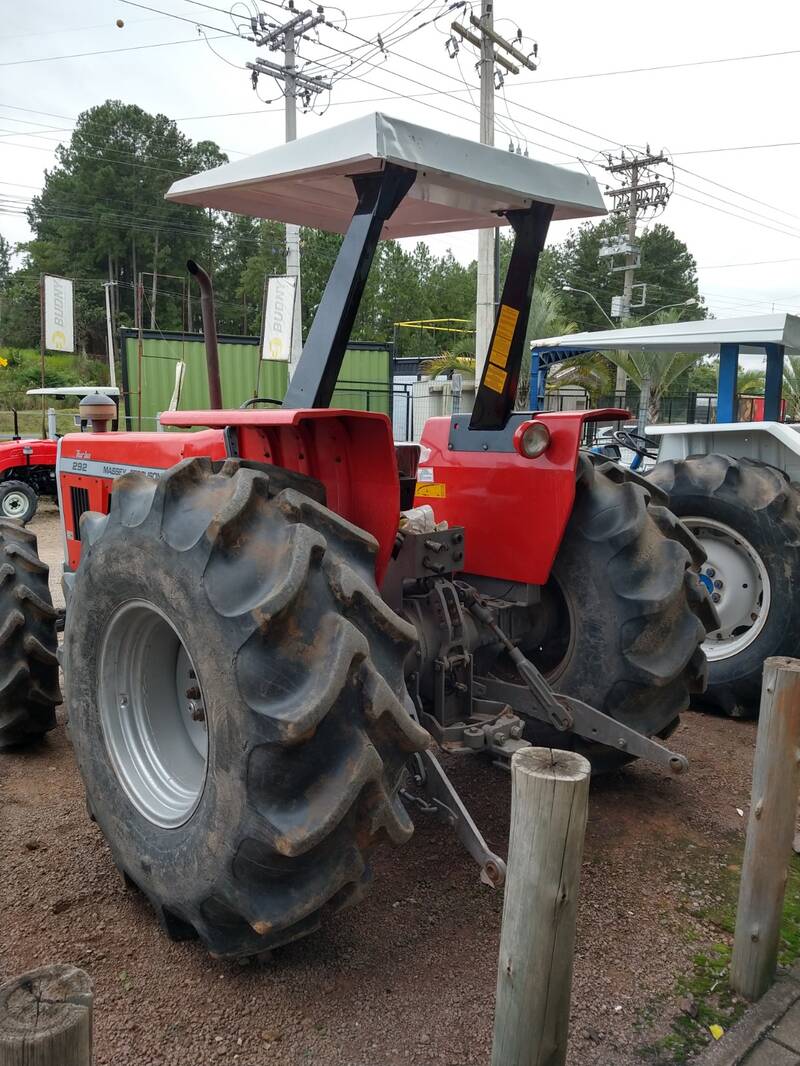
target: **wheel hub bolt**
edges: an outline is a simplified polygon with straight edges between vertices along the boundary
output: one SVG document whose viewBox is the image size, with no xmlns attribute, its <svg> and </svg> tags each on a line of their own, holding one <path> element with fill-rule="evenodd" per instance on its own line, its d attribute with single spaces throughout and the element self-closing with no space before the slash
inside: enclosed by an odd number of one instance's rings
<svg viewBox="0 0 800 1066">
<path fill-rule="evenodd" d="M 711 597 L 713 603 L 718 603 L 721 601 L 721 597 L 719 593 L 718 592 L 714 592 Z"/>
<path fill-rule="evenodd" d="M 720 580 L 716 580 L 715 579 L 714 584 L 715 589 L 719 589 L 723 588 L 723 582 Z"/>
<path fill-rule="evenodd" d="M 189 711 L 193 720 L 198 722 L 205 721 L 205 711 L 202 704 L 194 700 L 190 700 L 188 706 Z"/>
<path fill-rule="evenodd" d="M 199 687 L 195 685 L 196 686 L 190 686 L 186 691 L 186 697 L 191 700 L 199 700 L 201 697 L 201 693 Z"/>
<path fill-rule="evenodd" d="M 715 577 L 716 573 L 715 569 L 712 567 L 708 567 L 706 570 L 706 574 L 711 578 Z"/>
</svg>

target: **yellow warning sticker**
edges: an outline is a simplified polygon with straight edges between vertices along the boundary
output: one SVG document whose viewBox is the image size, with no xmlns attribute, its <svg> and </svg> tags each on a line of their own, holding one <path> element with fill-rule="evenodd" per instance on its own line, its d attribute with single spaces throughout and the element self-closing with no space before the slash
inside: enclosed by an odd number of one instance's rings
<svg viewBox="0 0 800 1066">
<path fill-rule="evenodd" d="M 416 497 L 446 498 L 446 485 L 442 483 L 423 483 L 417 482 L 416 487 Z"/>
<path fill-rule="evenodd" d="M 486 368 L 484 380 L 486 387 L 498 393 L 502 393 L 506 382 L 507 373 L 490 363 Z"/>
<path fill-rule="evenodd" d="M 497 324 L 492 346 L 489 356 L 490 361 L 501 367 L 505 367 L 519 314 L 519 311 L 507 305 L 502 304 L 498 315 Z"/>
</svg>

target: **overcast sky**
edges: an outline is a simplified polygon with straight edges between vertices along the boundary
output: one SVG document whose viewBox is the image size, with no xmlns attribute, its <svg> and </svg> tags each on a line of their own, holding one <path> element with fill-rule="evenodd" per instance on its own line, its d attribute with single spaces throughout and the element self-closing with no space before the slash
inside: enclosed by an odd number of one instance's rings
<svg viewBox="0 0 800 1066">
<path fill-rule="evenodd" d="M 797 203 L 800 145 L 710 153 L 706 150 L 800 141 L 800 4 L 765 0 L 757 5 L 711 0 L 654 5 L 628 0 L 533 5 L 496 0 L 497 31 L 512 36 L 518 26 L 540 45 L 539 71 L 510 75 L 497 98 L 497 144 L 506 149 L 511 138 L 537 158 L 576 168 L 623 144 L 667 150 L 677 167 L 674 194 L 661 218 L 683 239 L 697 259 L 702 292 L 717 317 L 800 310 L 800 207 Z M 189 137 L 214 139 L 233 160 L 279 143 L 284 136 L 283 100 L 274 82 L 262 78 L 259 102 L 243 64 L 264 51 L 230 35 L 235 25 L 223 0 L 141 0 L 165 15 L 113 0 L 60 2 L 0 0 L 4 31 L 0 43 L 0 194 L 13 213 L 0 212 L 0 232 L 12 242 L 27 239 L 27 224 L 12 208 L 39 189 L 59 138 L 65 138 L 79 112 L 113 97 L 174 118 Z M 448 4 L 423 0 L 415 7 L 398 0 L 342 0 L 346 9 L 326 7 L 326 15 L 338 28 L 320 26 L 319 43 L 303 42 L 302 55 L 323 75 L 346 66 L 342 53 L 367 54 L 361 40 L 419 29 L 336 82 L 325 114 L 299 114 L 299 136 L 375 110 L 478 139 L 477 76 L 469 49 L 462 49 L 457 62 L 447 57 L 445 42 L 455 11 L 423 27 Z M 477 235 L 468 232 L 430 242 L 438 252 L 449 246 L 462 261 L 476 255 Z M 679 68 L 578 78 L 634 68 L 693 63 Z M 789 54 L 712 64 L 703 61 L 781 52 Z M 570 226 L 556 222 L 550 240 L 562 239 Z M 195 19 L 208 24 L 208 43 L 198 38 Z M 261 4 L 261 9 L 281 18 L 277 5 Z M 241 24 L 248 4 L 233 5 Z M 59 59 L 86 51 L 104 54 Z M 603 182 L 611 180 L 596 168 L 589 168 Z M 166 46 L 120 51 L 165 42 Z"/>
</svg>

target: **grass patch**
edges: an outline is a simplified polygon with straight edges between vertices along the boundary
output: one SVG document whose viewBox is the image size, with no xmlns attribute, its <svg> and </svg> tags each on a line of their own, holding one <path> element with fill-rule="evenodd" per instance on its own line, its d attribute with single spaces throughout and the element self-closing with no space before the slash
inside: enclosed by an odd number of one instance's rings
<svg viewBox="0 0 800 1066">
<path fill-rule="evenodd" d="M 6 365 L 0 364 L 0 409 L 6 411 L 15 406 L 19 410 L 28 408 L 35 409 L 40 402 L 39 398 L 26 396 L 26 389 L 41 386 L 41 354 L 35 349 L 10 348 L 0 346 L 0 357 Z M 48 353 L 45 358 L 45 386 L 53 388 L 85 384 L 105 384 L 108 380 L 108 366 L 103 362 L 77 354 L 63 353 Z M 50 406 L 60 406 L 59 402 L 48 398 Z"/>
<path fill-rule="evenodd" d="M 641 1049 L 641 1057 L 646 1061 L 664 1066 L 680 1066 L 688 1061 L 712 1040 L 709 1027 L 716 1024 L 727 1030 L 740 1018 L 747 1006 L 732 990 L 729 981 L 733 934 L 739 887 L 741 849 L 732 855 L 719 880 L 713 887 L 714 893 L 721 899 L 695 912 L 696 916 L 717 928 L 725 937 L 693 955 L 691 972 L 676 982 L 675 992 L 687 1008 L 673 1021 L 668 1035 Z M 779 966 L 791 966 L 800 956 L 800 858 L 793 856 L 790 863 L 782 918 L 779 957 Z M 696 932 L 687 930 L 689 941 L 697 941 Z M 652 1008 L 647 1015 L 653 1016 Z"/>
</svg>

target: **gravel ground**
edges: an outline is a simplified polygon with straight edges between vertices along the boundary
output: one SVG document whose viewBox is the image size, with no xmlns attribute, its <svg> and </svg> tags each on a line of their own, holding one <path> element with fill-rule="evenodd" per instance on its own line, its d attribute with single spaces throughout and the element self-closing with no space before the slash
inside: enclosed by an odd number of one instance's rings
<svg viewBox="0 0 800 1066">
<path fill-rule="evenodd" d="M 37 965 L 63 960 L 84 967 L 96 981 L 95 1044 L 97 1066 L 312 1063 L 363 1066 L 488 1063 L 502 896 L 479 884 L 476 869 L 449 832 L 419 816 L 415 836 L 402 850 L 381 850 L 375 862 L 375 889 L 366 901 L 311 938 L 275 952 L 268 961 L 243 967 L 211 961 L 197 943 L 169 943 L 142 897 L 123 886 L 99 832 L 86 816 L 82 788 L 61 717 L 59 726 L 38 749 L 0 757 L 0 981 Z M 666 1032 L 677 1008 L 675 979 L 688 971 L 692 954 L 720 936 L 695 915 L 699 899 L 713 901 L 728 847 L 743 836 L 745 822 L 735 809 L 747 807 L 755 725 L 689 713 L 672 742 L 691 759 L 691 773 L 678 781 L 639 764 L 593 783 L 580 896 L 569 1066 L 642 1066 L 638 1050 Z M 475 762 L 457 761 L 451 768 L 491 846 L 505 855 L 509 816 L 509 783 L 505 773 Z M 43 557 L 50 562 L 54 595 L 60 598 L 61 543 L 56 509 L 45 507 L 33 522 Z"/>
</svg>

